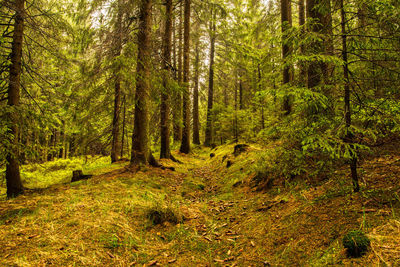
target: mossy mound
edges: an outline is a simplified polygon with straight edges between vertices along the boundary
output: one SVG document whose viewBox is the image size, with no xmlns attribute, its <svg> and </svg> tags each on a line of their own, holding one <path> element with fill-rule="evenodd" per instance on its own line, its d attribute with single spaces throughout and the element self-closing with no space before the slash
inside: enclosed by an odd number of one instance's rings
<svg viewBox="0 0 400 267">
<path fill-rule="evenodd" d="M 347 233 L 343 238 L 343 246 L 347 249 L 347 253 L 349 257 L 360 257 L 367 252 L 368 249 L 370 245 L 370 241 L 369 239 L 362 231 L 358 230 L 354 230 Z"/>
<path fill-rule="evenodd" d="M 177 224 L 183 221 L 182 217 L 177 210 L 173 209 L 169 207 L 161 208 L 159 206 L 155 206 L 155 207 L 149 209 L 147 213 L 147 218 L 151 221 L 153 225 L 160 225 L 165 223 L 166 222 L 172 223 L 173 224 Z"/>
</svg>

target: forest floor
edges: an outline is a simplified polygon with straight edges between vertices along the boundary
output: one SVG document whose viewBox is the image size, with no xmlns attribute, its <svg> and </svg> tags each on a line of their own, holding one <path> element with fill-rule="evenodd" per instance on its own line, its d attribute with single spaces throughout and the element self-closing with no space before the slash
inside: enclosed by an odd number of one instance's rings
<svg viewBox="0 0 400 267">
<path fill-rule="evenodd" d="M 196 148 L 190 156 L 174 153 L 182 164 L 162 160 L 163 165 L 175 167 L 175 171 L 142 166 L 139 170 L 126 167 L 129 163 L 108 164 L 106 159 L 88 159 L 93 164 L 83 171 L 95 174 L 91 179 L 72 183 L 54 185 L 44 189 L 34 190 L 15 199 L 0 201 L 0 266 L 7 266 L 178 266 L 322 266 L 333 265 L 356 266 L 400 266 L 400 155 L 393 149 L 373 157 L 365 158 L 360 167 L 362 178 L 362 190 L 358 193 L 352 193 L 347 168 L 339 168 L 331 178 L 312 185 L 302 180 L 281 184 L 275 184 L 269 191 L 257 192 L 251 185 L 255 165 L 262 161 L 261 152 L 266 150 L 253 146 L 238 156 L 233 156 L 233 145 L 219 146 L 213 150 Z M 341 243 L 343 235 L 350 230 L 361 228 L 366 232 L 371 240 L 371 248 L 367 254 L 357 259 L 348 259 Z M 51 181 L 60 182 L 67 178 L 51 177 L 61 170 L 64 176 L 72 174 L 72 168 L 61 161 L 43 167 L 47 172 L 41 170 L 42 187 Z M 24 172 L 37 172 L 39 167 L 31 167 Z M 227 160 L 233 165 L 227 167 Z"/>
</svg>

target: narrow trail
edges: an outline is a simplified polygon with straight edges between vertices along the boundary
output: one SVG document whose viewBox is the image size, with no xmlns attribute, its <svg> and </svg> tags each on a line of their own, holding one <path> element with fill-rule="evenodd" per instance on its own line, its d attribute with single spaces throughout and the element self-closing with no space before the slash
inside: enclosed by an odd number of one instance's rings
<svg viewBox="0 0 400 267">
<path fill-rule="evenodd" d="M 224 187 L 222 174 L 220 171 L 222 165 L 220 163 L 208 162 L 205 156 L 200 162 L 193 167 L 187 175 L 204 184 L 204 190 L 190 199 L 189 209 L 193 210 L 197 210 L 198 214 L 190 216 L 189 220 L 186 224 L 194 228 L 199 235 L 205 240 L 211 248 L 209 262 L 203 265 L 208 266 L 271 266 L 268 262 L 257 244 L 257 234 L 249 231 L 248 219 L 251 219 L 247 211 L 252 208 L 253 201 L 249 199 L 250 195 L 239 189 L 228 190 Z M 199 205 L 203 208 L 198 209 Z"/>
</svg>

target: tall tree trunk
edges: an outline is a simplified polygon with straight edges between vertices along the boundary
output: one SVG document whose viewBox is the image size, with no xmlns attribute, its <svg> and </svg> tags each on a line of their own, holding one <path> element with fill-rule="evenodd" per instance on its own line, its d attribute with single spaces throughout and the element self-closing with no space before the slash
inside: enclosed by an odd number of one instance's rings
<svg viewBox="0 0 400 267">
<path fill-rule="evenodd" d="M 59 150 L 59 158 L 60 158 L 64 159 L 65 157 L 65 148 L 66 136 L 65 129 L 66 131 L 65 126 L 65 122 L 66 121 L 62 120 L 61 138 L 61 146 Z"/>
<path fill-rule="evenodd" d="M 190 52 L 190 10 L 191 0 L 184 0 L 184 52 L 183 57 L 184 55 L 184 61 L 183 63 L 184 67 L 183 72 L 183 84 L 184 88 L 183 93 L 183 121 L 182 140 L 180 150 L 180 152 L 188 154 L 190 151 L 190 101 L 189 78 L 189 74 Z"/>
<path fill-rule="evenodd" d="M 344 8 L 343 0 L 340 0 L 341 14 L 341 19 L 342 41 L 342 58 L 344 63 L 343 67 L 344 75 L 344 82 L 345 80 L 344 91 L 345 119 L 346 133 L 345 140 L 352 145 L 353 141 L 353 134 L 350 129 L 351 125 L 351 114 L 350 97 L 349 74 L 348 64 L 347 49 L 347 44 L 346 21 L 346 16 Z M 359 185 L 357 171 L 357 156 L 353 146 L 352 147 L 353 150 L 350 161 L 350 166 L 354 192 L 358 192 L 360 188 Z"/>
<path fill-rule="evenodd" d="M 172 26 L 172 52 L 173 70 L 174 68 L 173 75 L 174 79 L 176 80 L 178 79 L 177 74 L 177 51 L 176 53 L 177 48 L 176 31 L 176 21 L 175 17 L 173 17 Z"/>
<path fill-rule="evenodd" d="M 261 89 L 261 84 L 262 76 L 260 63 L 259 62 L 257 66 L 258 78 L 258 83 L 257 81 L 258 87 L 258 91 L 261 92 L 262 88 Z M 265 129 L 265 125 L 264 110 L 264 102 L 262 98 L 261 101 L 261 129 Z"/>
<path fill-rule="evenodd" d="M 174 91 L 174 98 L 175 108 L 173 109 L 174 121 L 173 125 L 174 133 L 174 142 L 180 142 L 182 139 L 182 128 L 181 124 L 182 116 L 182 93 L 179 91 Z M 183 31 L 183 8 L 182 4 L 180 5 L 179 14 L 178 39 L 178 65 L 177 78 L 179 86 L 182 86 L 182 70 L 183 54 L 182 50 L 183 44 L 183 37 L 182 39 Z"/>
<path fill-rule="evenodd" d="M 114 110 L 112 126 L 112 138 L 111 161 L 112 163 L 117 161 L 120 154 L 121 146 L 119 136 L 120 129 L 121 97 L 121 78 L 120 71 L 121 69 L 119 59 L 122 49 L 122 20 L 123 12 L 122 1 L 118 0 L 118 15 L 115 30 L 115 40 L 114 65 L 115 63 L 114 70 L 114 90 Z"/>
<path fill-rule="evenodd" d="M 18 157 L 18 136 L 19 131 L 18 124 L 18 110 L 15 109 L 19 106 L 20 94 L 20 81 L 22 56 L 23 34 L 24 30 L 25 2 L 24 0 L 15 0 L 14 8 L 15 12 L 14 25 L 14 30 L 12 43 L 11 62 L 9 73 L 8 101 L 7 104 L 12 108 L 9 114 L 10 128 L 10 143 L 12 146 L 12 151 L 9 151 L 6 157 L 7 162 L 6 167 L 6 174 L 7 196 L 9 198 L 14 197 L 24 192 L 20 176 Z"/>
<path fill-rule="evenodd" d="M 150 88 L 151 64 L 151 34 L 152 0 L 141 0 L 138 36 L 138 54 L 137 59 L 136 82 L 135 105 L 134 128 L 132 138 L 132 145 L 131 164 L 150 164 L 155 165 L 153 157 L 150 150 L 149 129 L 149 114 L 148 107 Z"/>
<path fill-rule="evenodd" d="M 319 34 L 322 33 L 323 26 L 322 23 L 322 19 L 323 15 L 320 10 L 319 5 L 322 0 L 307 0 L 307 19 L 313 21 L 313 23 L 310 30 L 315 33 Z M 320 68 L 320 63 L 314 61 L 309 64 L 308 71 L 307 76 L 308 74 L 307 87 L 309 88 L 313 88 L 319 85 L 321 81 L 321 76 L 322 74 Z M 311 53 L 317 54 L 321 54 L 323 51 L 323 42 L 318 40 L 312 42 L 309 47 Z"/>
<path fill-rule="evenodd" d="M 243 75 L 239 74 L 239 109 L 242 110 L 244 109 L 243 96 L 243 87 L 242 76 Z"/>
<path fill-rule="evenodd" d="M 292 78 L 291 69 L 292 69 L 290 65 L 288 65 L 287 59 L 290 55 L 292 51 L 292 47 L 290 43 L 289 36 L 289 31 L 291 27 L 292 23 L 291 15 L 291 0 L 281 0 L 281 17 L 282 39 L 282 54 L 284 67 L 283 68 L 283 85 L 291 83 Z M 290 115 L 292 108 L 291 104 L 291 100 L 289 96 L 285 96 L 283 100 L 283 110 L 285 115 Z"/>
<path fill-rule="evenodd" d="M 124 94 L 123 99 L 123 115 L 122 128 L 121 145 L 121 152 L 120 157 L 123 158 L 124 152 L 124 147 L 125 135 L 126 117 L 126 97 Z"/>
<path fill-rule="evenodd" d="M 208 147 L 212 145 L 213 141 L 213 120 L 212 116 L 214 88 L 214 65 L 215 49 L 216 29 L 215 14 L 214 10 L 213 18 L 210 23 L 210 54 L 209 77 L 208 95 L 207 114 L 206 125 L 205 136 L 205 140 L 204 145 Z"/>
<path fill-rule="evenodd" d="M 333 36 L 332 15 L 331 0 L 321 0 L 322 10 L 322 21 L 323 27 L 322 32 L 324 35 L 324 44 L 323 42 L 324 50 L 324 54 L 328 56 L 333 56 L 334 54 Z M 333 105 L 334 101 L 332 101 L 333 93 L 333 87 L 332 85 L 333 81 L 334 63 L 324 62 L 322 65 L 322 74 L 324 78 L 324 84 L 327 85 L 323 89 L 324 94 L 328 97 L 330 105 L 329 110 L 332 112 L 334 109 Z"/>
<path fill-rule="evenodd" d="M 317 34 L 324 34 L 324 40 L 315 40 L 309 47 L 311 53 L 316 54 L 326 54 L 330 55 L 333 54 L 333 47 L 331 35 L 332 29 L 332 23 L 331 10 L 330 0 L 307 0 L 307 18 L 313 21 L 311 31 Z M 323 75 L 327 76 L 328 72 L 328 64 L 315 61 L 310 63 L 308 70 L 308 77 L 307 88 L 313 88 L 321 84 L 322 77 Z M 330 92 L 325 92 L 328 94 Z"/>
<path fill-rule="evenodd" d="M 234 133 L 234 139 L 236 144 L 238 141 L 238 119 L 237 115 L 238 103 L 238 97 L 237 80 L 235 83 L 234 90 L 235 88 L 234 101 L 234 108 L 235 112 L 234 117 L 234 125 L 233 129 Z"/>
<path fill-rule="evenodd" d="M 298 9 L 299 15 L 298 13 L 299 23 L 300 28 L 301 26 L 300 38 L 303 39 L 304 37 L 305 31 L 303 27 L 304 27 L 305 23 L 305 0 L 299 0 L 298 3 Z M 301 86 L 305 86 L 306 84 L 306 79 L 307 71 L 306 67 L 304 63 L 300 62 L 299 66 L 300 70 L 299 77 L 299 81 Z M 305 47 L 306 46 L 302 45 L 300 47 L 300 54 L 303 55 L 305 54 Z"/>
<path fill-rule="evenodd" d="M 199 111 L 199 72 L 200 64 L 199 45 L 200 39 L 199 37 L 196 41 L 195 54 L 195 63 L 194 70 L 195 68 L 194 80 L 193 101 L 193 143 L 199 145 L 200 143 L 200 137 L 199 130 L 200 132 Z"/>
<path fill-rule="evenodd" d="M 170 88 L 169 88 L 171 72 L 171 49 L 172 27 L 172 0 L 166 0 L 166 7 L 165 30 L 163 42 L 163 61 L 162 65 L 163 71 L 163 89 L 161 95 L 161 105 L 160 109 L 161 125 L 161 141 L 160 158 L 170 158 L 170 132 L 169 125 L 170 121 L 169 117 L 170 109 L 169 102 Z"/>
</svg>

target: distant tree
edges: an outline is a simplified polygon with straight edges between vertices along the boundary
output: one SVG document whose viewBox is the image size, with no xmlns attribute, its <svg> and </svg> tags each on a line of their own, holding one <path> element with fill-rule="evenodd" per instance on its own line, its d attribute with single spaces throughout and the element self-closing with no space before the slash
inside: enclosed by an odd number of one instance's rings
<svg viewBox="0 0 400 267">
<path fill-rule="evenodd" d="M 195 50 L 194 74 L 193 103 L 193 143 L 199 145 L 200 143 L 200 134 L 199 107 L 199 86 L 200 64 L 200 50 L 199 46 L 200 42 L 200 38 L 198 37 L 196 41 Z"/>
<path fill-rule="evenodd" d="M 163 41 L 163 49 L 162 70 L 163 68 L 162 79 L 163 79 L 162 84 L 163 86 L 161 94 L 161 132 L 161 139 L 160 158 L 171 158 L 170 147 L 170 130 L 169 128 L 170 120 L 169 116 L 170 112 L 170 103 L 169 105 L 170 98 L 169 96 L 171 91 L 170 88 L 171 80 L 170 82 L 171 70 L 171 49 L 172 27 L 172 0 L 166 0 L 165 28 L 164 36 Z"/>
<path fill-rule="evenodd" d="M 175 38 L 175 42 L 178 50 L 176 54 L 177 60 L 177 73 L 176 78 L 179 86 L 182 86 L 182 81 L 183 81 L 182 77 L 183 69 L 182 67 L 183 63 L 183 11 L 183 4 L 182 6 L 183 1 L 180 1 L 179 7 L 178 20 L 179 25 L 176 29 L 178 33 L 178 38 Z M 173 100 L 174 104 L 173 113 L 173 130 L 174 134 L 173 136 L 175 142 L 180 142 L 182 138 L 182 94 L 180 90 L 175 90 L 173 93 Z"/>
<path fill-rule="evenodd" d="M 292 67 L 288 63 L 288 59 L 292 51 L 292 47 L 288 35 L 289 35 L 289 31 L 292 25 L 291 2 L 291 0 L 281 0 L 281 17 L 282 39 L 282 54 L 284 67 L 283 68 L 283 84 L 289 84 L 292 80 L 292 75 L 291 71 Z M 286 115 L 290 114 L 292 109 L 290 101 L 290 97 L 285 96 L 283 102 L 283 109 Z"/>
<path fill-rule="evenodd" d="M 344 113 L 345 121 L 345 141 L 351 144 L 352 148 L 350 159 L 350 166 L 351 174 L 353 185 L 354 192 L 358 192 L 360 189 L 357 172 L 357 157 L 356 153 L 352 144 L 354 141 L 354 136 L 351 129 L 351 114 L 350 95 L 349 74 L 348 59 L 347 42 L 346 19 L 346 15 L 344 7 L 344 1 L 340 0 L 341 21 L 342 41 L 342 58 L 344 63 L 343 67 L 344 83 L 344 107 L 345 115 Z"/>
<path fill-rule="evenodd" d="M 213 130 L 212 113 L 214 98 L 214 65 L 215 51 L 216 29 L 216 10 L 212 8 L 211 11 L 211 19 L 209 23 L 210 45 L 210 59 L 209 66 L 208 87 L 207 110 L 206 128 L 205 133 L 205 138 L 204 145 L 208 147 L 212 145 L 213 141 Z"/>
<path fill-rule="evenodd" d="M 190 151 L 190 98 L 189 81 L 189 77 L 190 49 L 190 10 L 191 0 L 184 0 L 184 50 L 183 55 L 184 59 L 183 66 L 183 84 L 184 88 L 183 93 L 183 121 L 182 140 L 180 150 L 180 152 L 188 154 Z"/>
<path fill-rule="evenodd" d="M 331 23 L 332 23 L 330 6 L 330 0 L 307 0 L 307 18 L 311 26 L 311 31 L 318 36 L 318 35 L 323 37 L 315 38 L 309 46 L 310 53 L 323 55 L 327 53 L 332 54 L 333 49 L 331 36 L 329 36 L 331 33 Z M 328 74 L 328 64 L 313 60 L 310 64 L 308 68 L 308 82 L 307 84 L 308 88 L 313 88 L 321 85 L 322 78 Z"/>
<path fill-rule="evenodd" d="M 118 4 L 117 7 L 118 11 L 116 23 L 114 31 L 115 36 L 114 39 L 114 61 L 116 61 L 116 65 L 114 68 L 114 109 L 112 125 L 112 139 L 111 158 L 111 162 L 117 162 L 121 149 L 121 145 L 119 137 L 120 124 L 121 102 L 121 69 L 120 65 L 118 61 L 121 55 L 122 47 L 122 21 L 123 11 L 122 0 L 118 0 Z"/>
<path fill-rule="evenodd" d="M 305 23 L 305 0 L 298 0 L 298 19 L 299 25 L 300 27 L 304 27 Z M 306 82 L 306 77 L 307 73 L 305 64 L 304 63 L 300 63 L 299 69 L 300 67 L 299 77 L 299 81 L 301 86 L 305 86 Z M 300 52 L 303 56 L 305 52 L 305 47 L 306 46 L 302 45 L 300 47 Z M 302 40 L 303 39 L 305 31 L 303 28 L 301 28 L 300 32 L 300 36 Z"/>
</svg>

